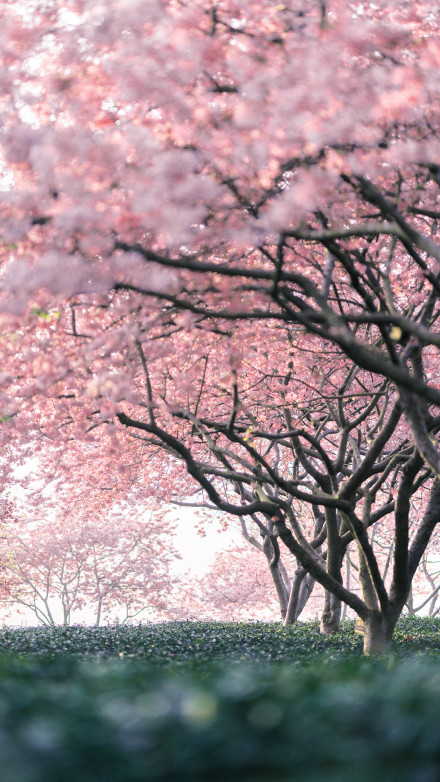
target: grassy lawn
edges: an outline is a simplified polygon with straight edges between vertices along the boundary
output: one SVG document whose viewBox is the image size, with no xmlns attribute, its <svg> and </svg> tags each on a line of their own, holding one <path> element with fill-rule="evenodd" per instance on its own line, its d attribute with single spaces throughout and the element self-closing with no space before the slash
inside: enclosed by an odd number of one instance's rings
<svg viewBox="0 0 440 782">
<path fill-rule="evenodd" d="M 139 626 L 4 629 L 0 631 L 0 762 L 3 782 L 237 782 L 325 782 L 386 782 L 438 782 L 440 773 L 440 624 L 437 620 L 405 619 L 398 626 L 392 656 L 385 660 L 362 660 L 361 641 L 348 622 L 339 636 L 321 637 L 316 623 L 305 623 L 286 630 L 277 624 L 180 622 Z"/>
</svg>

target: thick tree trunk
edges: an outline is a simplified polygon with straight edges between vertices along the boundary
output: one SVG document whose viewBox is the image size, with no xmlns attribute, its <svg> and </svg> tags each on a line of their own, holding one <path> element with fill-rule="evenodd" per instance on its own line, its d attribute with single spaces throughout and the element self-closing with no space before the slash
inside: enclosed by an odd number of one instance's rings
<svg viewBox="0 0 440 782">
<path fill-rule="evenodd" d="M 341 610 L 342 608 L 341 601 L 328 591 L 326 591 L 325 594 L 323 611 L 321 616 L 320 629 L 320 633 L 328 635 L 340 632 Z"/>
<path fill-rule="evenodd" d="M 364 655 L 370 656 L 387 654 L 390 650 L 391 646 L 391 641 L 394 629 L 395 623 L 387 622 L 379 613 L 373 613 L 363 621 L 364 641 Z"/>
</svg>

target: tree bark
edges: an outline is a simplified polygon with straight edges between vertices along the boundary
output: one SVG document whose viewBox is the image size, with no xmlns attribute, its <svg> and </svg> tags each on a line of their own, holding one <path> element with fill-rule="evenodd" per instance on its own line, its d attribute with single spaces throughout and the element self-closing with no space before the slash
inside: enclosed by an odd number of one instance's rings
<svg viewBox="0 0 440 782">
<path fill-rule="evenodd" d="M 284 622 L 287 612 L 289 597 L 279 565 L 279 559 L 275 560 L 273 548 L 272 544 L 269 538 L 265 537 L 263 543 L 263 551 L 268 562 L 270 572 L 276 591 L 280 609 L 281 620 Z"/>
<path fill-rule="evenodd" d="M 306 574 L 306 576 L 301 585 L 297 608 L 295 617 L 295 621 L 298 619 L 311 595 L 315 584 L 315 581 L 310 574 Z"/>
<path fill-rule="evenodd" d="M 320 633 L 328 635 L 340 632 L 341 609 L 342 609 L 341 601 L 332 594 L 326 590 L 324 600 L 324 606 L 320 623 Z"/>
<path fill-rule="evenodd" d="M 290 593 L 289 601 L 286 614 L 284 620 L 284 627 L 295 623 L 303 610 L 312 592 L 315 581 L 303 568 L 299 567 L 295 573 Z"/>
<path fill-rule="evenodd" d="M 379 612 L 373 612 L 363 621 L 364 639 L 364 655 L 370 656 L 387 654 L 390 650 L 391 646 L 391 641 L 395 625 L 395 622 L 387 622 Z"/>
</svg>

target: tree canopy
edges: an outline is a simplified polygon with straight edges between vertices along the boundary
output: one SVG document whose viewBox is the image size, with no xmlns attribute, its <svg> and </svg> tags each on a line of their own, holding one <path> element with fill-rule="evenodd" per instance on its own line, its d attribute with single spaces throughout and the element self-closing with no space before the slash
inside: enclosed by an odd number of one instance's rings
<svg viewBox="0 0 440 782">
<path fill-rule="evenodd" d="M 143 458 L 145 483 L 154 478 L 156 496 L 164 498 L 201 488 L 208 504 L 240 517 L 250 517 L 271 547 L 271 566 L 276 566 L 283 545 L 295 556 L 299 569 L 327 588 L 323 630 L 337 627 L 341 599 L 355 610 L 364 623 L 366 651 L 386 648 L 440 514 L 439 384 L 438 379 L 440 256 L 438 234 L 440 169 L 438 70 L 440 59 L 439 10 L 427 2 L 290 3 L 191 0 L 71 1 L 34 2 L 25 6 L 3 2 L 1 132 L 3 175 L 1 269 L 2 438 L 9 449 L 44 436 L 56 445 L 91 438 L 106 452 L 122 453 L 131 437 Z M 392 574 L 385 578 L 369 532 L 378 525 L 393 526 L 394 544 Z M 342 586 L 341 564 L 349 545 L 356 548 L 362 596 Z"/>
</svg>

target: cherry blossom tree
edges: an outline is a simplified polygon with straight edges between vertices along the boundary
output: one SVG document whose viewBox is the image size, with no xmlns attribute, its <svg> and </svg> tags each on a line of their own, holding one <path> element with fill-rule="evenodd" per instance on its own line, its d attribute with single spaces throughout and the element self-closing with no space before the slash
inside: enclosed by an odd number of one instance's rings
<svg viewBox="0 0 440 782">
<path fill-rule="evenodd" d="M 274 620 L 279 610 L 279 605 L 270 574 L 263 557 L 259 556 L 252 547 L 242 545 L 227 549 L 217 554 L 211 567 L 204 575 L 198 578 L 183 579 L 184 585 L 179 603 L 175 610 L 179 617 L 227 621 L 252 619 L 257 620 Z"/>
<path fill-rule="evenodd" d="M 385 651 L 440 515 L 438 337 L 440 247 L 438 243 L 440 165 L 438 123 L 439 10 L 426 2 L 272 4 L 266 0 L 241 1 L 113 0 L 104 5 L 94 0 L 66 0 L 49 4 L 35 0 L 25 6 L 2 2 L 1 80 L 3 182 L 1 266 L 2 435 L 8 447 L 20 454 L 24 441 L 68 442 L 87 438 L 122 453 L 130 439 L 137 441 L 147 472 L 166 474 L 159 496 L 184 495 L 197 484 L 211 504 L 264 530 L 275 565 L 285 545 L 304 572 L 327 590 L 322 630 L 337 630 L 343 600 L 363 621 L 366 653 Z M 387 581 L 369 531 L 385 520 L 394 530 L 394 548 Z M 342 569 L 347 546 L 356 550 L 361 596 L 343 585 Z M 420 501 L 424 510 L 410 532 L 412 502 Z"/>
<path fill-rule="evenodd" d="M 258 538 L 247 527 L 245 518 L 241 517 L 240 522 L 243 539 L 255 550 L 259 552 L 258 566 L 255 570 L 250 564 L 248 568 L 249 575 L 259 573 L 256 577 L 257 583 L 262 586 L 267 584 L 269 579 L 276 594 L 280 614 L 284 624 L 287 625 L 295 623 L 305 608 L 316 582 L 294 557 L 290 556 L 286 562 L 286 558 L 274 541 L 274 531 L 270 524 L 266 526 L 259 521 L 258 515 L 254 515 L 253 520 L 258 530 Z M 262 576 L 263 562 L 268 570 L 266 576 Z M 223 554 L 219 564 L 227 559 Z M 249 578 L 250 583 L 255 579 Z M 272 601 L 268 600 L 270 606 Z"/>
<path fill-rule="evenodd" d="M 280 598 L 274 587 L 271 571 L 267 567 L 264 557 L 258 555 L 254 548 L 243 545 L 232 547 L 218 553 L 210 569 L 204 575 L 197 579 L 192 578 L 190 583 L 183 590 L 183 600 L 175 610 L 180 617 L 212 619 L 224 621 L 253 619 L 254 620 L 274 620 L 280 609 Z M 312 594 L 313 586 L 304 578 L 304 584 L 296 614 L 287 621 L 284 615 L 284 624 L 293 624 L 303 612 L 309 618 L 318 616 L 322 610 L 322 595 L 316 590 Z"/>
<path fill-rule="evenodd" d="M 52 508 L 52 518 L 46 514 L 39 518 L 16 517 L 13 523 L 3 521 L 0 551 L 2 592 L 2 603 L 9 615 L 20 613 L 20 608 L 33 612 L 37 620 L 45 625 L 62 624 L 69 625 L 86 613 L 98 627 L 102 621 L 117 618 L 123 622 L 148 612 L 147 617 L 155 616 L 167 607 L 170 577 L 170 566 L 176 554 L 172 550 L 168 534 L 164 537 L 163 520 L 160 514 L 151 513 L 147 520 L 126 507 L 115 509 L 106 518 L 86 512 L 75 506 L 67 510 Z"/>
<path fill-rule="evenodd" d="M 179 611 L 194 617 L 198 612 L 207 617 L 211 602 L 215 618 L 230 618 L 229 608 L 234 608 L 234 617 L 274 618 L 278 615 L 286 626 L 295 623 L 307 605 L 315 585 L 314 581 L 289 552 L 278 551 L 274 557 L 273 535 L 271 539 L 266 526 L 255 515 L 251 529 L 244 516 L 240 518 L 241 541 L 218 553 L 213 565 L 206 575 L 186 589 L 185 608 L 181 605 Z M 216 509 L 208 503 L 203 503 L 174 501 L 174 504 Z M 202 516 L 198 524 L 200 534 L 204 534 L 209 521 Z M 234 525 L 228 524 L 227 530 L 234 532 Z M 222 585 L 216 583 L 219 578 Z"/>
</svg>

